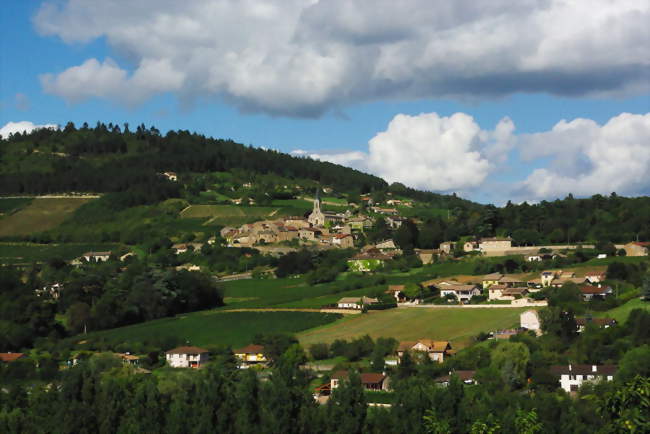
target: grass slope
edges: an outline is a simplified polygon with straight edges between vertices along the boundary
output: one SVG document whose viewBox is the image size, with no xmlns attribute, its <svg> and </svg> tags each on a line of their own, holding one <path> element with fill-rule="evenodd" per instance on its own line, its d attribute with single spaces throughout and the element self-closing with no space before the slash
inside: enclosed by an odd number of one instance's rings
<svg viewBox="0 0 650 434">
<path fill-rule="evenodd" d="M 631 311 L 635 309 L 644 309 L 650 312 L 650 302 L 641 300 L 640 298 L 635 298 L 622 305 L 603 313 L 598 314 L 598 316 L 612 318 L 616 319 L 617 323 L 622 323 L 626 321 Z"/>
<path fill-rule="evenodd" d="M 4 236 L 27 235 L 48 230 L 57 226 L 61 223 L 79 207 L 92 199 L 86 198 L 36 198 L 27 206 L 23 209 L 15 213 L 0 220 L 0 237 Z"/>
<path fill-rule="evenodd" d="M 307 329 L 319 326 L 335 320 L 341 315 L 304 312 L 230 312 L 219 310 L 212 310 L 191 313 L 171 318 L 167 318 L 129 326 L 93 333 L 88 337 L 103 337 L 110 341 L 125 342 L 143 341 L 173 336 L 181 338 L 193 345 L 205 346 L 212 345 L 219 345 L 242 346 L 250 343 L 255 335 L 262 333 L 294 333 Z"/>
<path fill-rule="evenodd" d="M 33 201 L 33 198 L 0 198 L 0 217 L 4 214 L 10 214 L 19 210 L 26 206 Z"/>
<path fill-rule="evenodd" d="M 401 341 L 428 338 L 439 340 L 449 340 L 455 348 L 467 346 L 471 342 L 471 338 L 481 332 L 513 327 L 519 322 L 519 316 L 526 308 L 464 309 L 399 308 L 385 311 L 372 311 L 366 314 L 345 317 L 334 323 L 300 333 L 298 337 L 301 343 L 307 345 L 319 342 L 331 342 L 337 339 L 348 339 L 362 336 L 367 334 L 373 338 L 384 337 L 393 337 Z"/>
</svg>

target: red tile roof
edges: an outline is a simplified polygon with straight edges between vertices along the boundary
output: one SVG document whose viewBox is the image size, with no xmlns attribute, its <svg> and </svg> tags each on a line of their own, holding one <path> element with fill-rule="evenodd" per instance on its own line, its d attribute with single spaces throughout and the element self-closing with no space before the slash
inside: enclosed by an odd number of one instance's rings
<svg viewBox="0 0 650 434">
<path fill-rule="evenodd" d="M 264 346 L 260 345 L 253 344 L 237 349 L 233 350 L 233 353 L 238 354 L 262 354 L 264 351 Z"/>
<path fill-rule="evenodd" d="M 0 353 L 0 361 L 8 363 L 24 357 L 24 353 Z"/>
<path fill-rule="evenodd" d="M 360 375 L 361 383 L 365 385 L 366 384 L 377 384 L 382 382 L 386 377 L 385 375 L 378 373 L 362 373 L 358 375 Z M 331 378 L 336 379 L 343 380 L 347 380 L 349 377 L 349 371 L 337 371 L 333 373 Z"/>
</svg>

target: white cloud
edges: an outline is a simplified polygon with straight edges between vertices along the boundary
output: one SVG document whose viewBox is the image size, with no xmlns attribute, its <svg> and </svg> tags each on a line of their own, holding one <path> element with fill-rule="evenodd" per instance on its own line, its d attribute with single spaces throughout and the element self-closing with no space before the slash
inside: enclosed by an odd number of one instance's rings
<svg viewBox="0 0 650 434">
<path fill-rule="evenodd" d="M 650 112 L 645 115 L 622 113 L 601 126 L 589 119 L 576 119 L 570 122 L 563 120 L 557 123 L 551 131 L 528 135 L 522 135 L 519 139 L 522 158 L 528 161 L 539 158 L 552 158 L 547 167 L 534 170 L 522 184 L 519 194 L 535 198 L 547 198 L 560 197 L 570 193 L 581 196 L 585 196 L 615 192 L 628 195 L 650 195 Z"/>
<path fill-rule="evenodd" d="M 487 98 L 519 92 L 544 92 L 568 96 L 601 95 L 623 95 L 649 90 L 650 58 L 649 32 L 650 4 L 644 0 L 594 0 L 587 2 L 556 0 L 497 0 L 486 2 L 471 0 L 412 0 L 397 2 L 390 0 L 363 1 L 359 0 L 188 0 L 181 2 L 173 0 L 68 0 L 59 5 L 44 3 L 33 20 L 38 30 L 45 35 L 56 35 L 68 43 L 88 42 L 101 37 L 126 61 L 124 65 L 90 59 L 61 73 L 42 76 L 45 90 L 73 102 L 99 96 L 133 105 L 161 92 L 174 92 L 185 101 L 210 97 L 223 98 L 243 109 L 290 116 L 314 116 L 349 103 L 391 98 Z"/>
<path fill-rule="evenodd" d="M 391 182 L 400 182 L 412 187 L 436 191 L 459 191 L 472 189 L 481 185 L 494 167 L 503 161 L 514 141 L 514 125 L 509 118 L 502 119 L 493 132 L 482 130 L 470 115 L 459 113 L 444 118 L 435 113 L 428 113 L 414 116 L 399 114 L 392 119 L 386 130 L 377 134 L 369 141 L 368 152 L 352 151 L 337 153 L 323 153 L 294 150 L 292 154 L 345 165 L 375 174 Z M 493 157 L 494 163 L 488 160 L 487 155 Z"/>
<path fill-rule="evenodd" d="M 570 193 L 580 197 L 615 192 L 626 195 L 650 195 L 650 114 L 635 114 L 623 113 L 612 118 L 602 126 L 590 119 L 561 120 L 549 131 L 531 134 L 515 134 L 515 125 L 508 117 L 504 118 L 491 130 L 482 130 L 472 117 L 463 112 L 444 118 L 433 112 L 416 116 L 396 115 L 385 130 L 377 134 L 369 141 L 368 152 L 354 151 L 335 153 L 296 150 L 291 153 L 344 165 L 375 174 L 391 182 L 400 182 L 412 187 L 441 192 L 453 191 L 478 194 L 484 197 L 521 199 L 530 202 L 563 197 Z M 503 169 L 516 169 L 507 181 L 493 179 L 491 175 L 502 174 Z M 510 179 L 523 169 L 526 173 L 519 181 Z M 525 168 L 543 166 L 535 170 Z"/>
<path fill-rule="evenodd" d="M 52 129 L 58 129 L 58 125 L 54 124 L 49 124 L 37 125 L 29 121 L 21 121 L 17 122 L 9 122 L 3 126 L 0 130 L 0 138 L 8 138 L 12 134 L 20 132 L 26 132 L 28 133 L 34 130 L 39 129 L 45 128 Z"/>
</svg>

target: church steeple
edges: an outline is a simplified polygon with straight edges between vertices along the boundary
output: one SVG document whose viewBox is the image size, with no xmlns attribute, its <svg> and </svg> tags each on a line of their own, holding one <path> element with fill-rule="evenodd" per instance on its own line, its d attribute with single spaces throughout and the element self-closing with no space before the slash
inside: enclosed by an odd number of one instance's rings
<svg viewBox="0 0 650 434">
<path fill-rule="evenodd" d="M 321 205 L 320 194 L 320 188 L 317 188 L 314 201 L 313 211 L 316 212 L 320 212 Z"/>
</svg>

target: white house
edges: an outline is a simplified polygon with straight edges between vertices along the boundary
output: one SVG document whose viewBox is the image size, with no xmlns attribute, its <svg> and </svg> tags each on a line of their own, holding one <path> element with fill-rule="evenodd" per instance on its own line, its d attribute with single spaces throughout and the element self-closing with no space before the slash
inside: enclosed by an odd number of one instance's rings
<svg viewBox="0 0 650 434">
<path fill-rule="evenodd" d="M 537 335 L 541 334 L 541 323 L 539 315 L 536 310 L 528 310 L 520 314 L 520 327 L 530 330 L 535 331 Z"/>
<path fill-rule="evenodd" d="M 93 261 L 96 262 L 100 262 L 107 261 L 112 253 L 110 251 L 106 251 L 104 252 L 89 252 L 82 254 L 82 258 L 89 262 Z"/>
<path fill-rule="evenodd" d="M 573 365 L 569 364 L 568 366 L 551 366 L 550 370 L 554 374 L 559 377 L 560 384 L 561 388 L 567 392 L 576 392 L 585 382 L 612 381 L 617 370 L 616 365 Z"/>
<path fill-rule="evenodd" d="M 337 303 L 337 307 L 343 309 L 352 309 L 361 310 L 365 304 L 366 305 L 374 304 L 379 302 L 377 298 L 371 298 L 363 296 L 364 297 L 345 297 L 340 299 Z"/>
<path fill-rule="evenodd" d="M 194 368 L 198 368 L 207 363 L 209 359 L 209 351 L 200 347 L 188 346 L 181 346 L 166 352 L 166 361 L 171 367 L 180 368 L 184 368 L 189 367 Z"/>
<path fill-rule="evenodd" d="M 466 303 L 474 296 L 481 294 L 481 291 L 474 285 L 466 284 L 462 284 L 455 282 L 440 282 L 437 286 L 440 291 L 441 298 L 451 294 L 455 296 L 458 300 L 458 301 Z"/>
<path fill-rule="evenodd" d="M 491 251 L 502 251 L 511 249 L 512 245 L 512 240 L 510 237 L 502 238 L 496 237 L 491 238 L 482 238 L 479 243 L 479 248 L 482 252 Z"/>
</svg>

